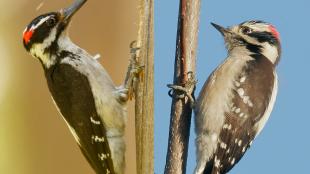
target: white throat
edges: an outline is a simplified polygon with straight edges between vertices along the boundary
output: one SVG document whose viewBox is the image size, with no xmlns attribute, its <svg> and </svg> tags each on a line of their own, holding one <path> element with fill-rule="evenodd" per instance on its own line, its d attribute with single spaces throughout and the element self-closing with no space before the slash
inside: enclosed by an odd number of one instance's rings
<svg viewBox="0 0 310 174">
<path fill-rule="evenodd" d="M 48 68 L 54 64 L 56 63 L 56 57 L 52 55 L 48 54 L 50 53 L 45 52 L 46 48 L 50 47 L 53 41 L 55 40 L 57 33 L 56 27 L 51 30 L 49 37 L 46 38 L 43 42 L 44 43 L 34 44 L 33 44 L 30 50 L 30 53 L 31 55 L 40 59 L 44 65 L 45 66 Z"/>
<path fill-rule="evenodd" d="M 30 50 L 30 54 L 35 57 L 38 58 L 39 58 L 46 68 L 48 68 L 55 64 L 56 63 L 57 55 L 52 55 L 48 52 L 45 52 L 46 49 L 51 46 L 51 45 L 56 38 L 57 32 L 56 28 L 57 27 L 53 28 L 49 36 L 42 42 L 44 43 L 37 44 L 33 44 L 33 45 Z M 74 43 L 72 43 L 70 39 L 66 34 L 64 31 L 63 33 L 61 33 L 57 41 L 58 48 L 58 52 L 60 52 L 63 50 L 71 51 L 72 52 L 76 51 L 76 47 Z"/>
</svg>

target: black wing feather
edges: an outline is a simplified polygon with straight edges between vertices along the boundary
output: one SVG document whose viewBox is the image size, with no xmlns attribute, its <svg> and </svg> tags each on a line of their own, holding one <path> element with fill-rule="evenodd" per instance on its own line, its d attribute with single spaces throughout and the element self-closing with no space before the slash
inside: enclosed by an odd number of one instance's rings
<svg viewBox="0 0 310 174">
<path fill-rule="evenodd" d="M 265 112 L 271 96 L 274 84 L 273 65 L 267 58 L 262 56 L 260 57 L 256 57 L 256 60 L 250 61 L 237 81 L 237 83 L 242 76 L 246 77 L 243 83 L 239 83 L 234 91 L 233 105 L 230 111 L 226 113 L 225 123 L 220 134 L 220 139 L 213 160 L 213 168 L 211 174 L 223 174 L 229 172 L 242 157 L 255 137 L 257 132 L 254 125 L 260 120 Z M 236 91 L 241 88 L 244 90 L 244 96 L 248 96 L 252 104 L 251 108 Z"/>
<path fill-rule="evenodd" d="M 104 125 L 101 120 L 95 106 L 95 103 L 90 84 L 87 78 L 68 64 L 57 64 L 45 70 L 47 80 L 50 91 L 60 111 L 67 122 L 75 131 L 79 138 L 79 142 L 80 148 L 86 158 L 96 172 L 102 174 L 110 172 L 110 173 L 114 173 L 113 163 Z M 95 121 L 98 124 L 94 124 Z"/>
</svg>

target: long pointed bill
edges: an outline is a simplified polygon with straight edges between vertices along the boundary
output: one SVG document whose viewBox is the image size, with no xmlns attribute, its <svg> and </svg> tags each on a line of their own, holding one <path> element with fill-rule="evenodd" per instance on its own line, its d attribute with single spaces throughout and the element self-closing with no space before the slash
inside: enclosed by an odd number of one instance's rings
<svg viewBox="0 0 310 174">
<path fill-rule="evenodd" d="M 230 33 L 229 29 L 225 28 L 221 26 L 211 22 L 211 26 L 212 25 L 224 36 L 228 33 Z"/>
<path fill-rule="evenodd" d="M 71 6 L 65 9 L 61 10 L 61 12 L 63 16 L 63 21 L 68 23 L 71 19 L 74 14 L 85 4 L 87 0 L 76 0 Z"/>
</svg>

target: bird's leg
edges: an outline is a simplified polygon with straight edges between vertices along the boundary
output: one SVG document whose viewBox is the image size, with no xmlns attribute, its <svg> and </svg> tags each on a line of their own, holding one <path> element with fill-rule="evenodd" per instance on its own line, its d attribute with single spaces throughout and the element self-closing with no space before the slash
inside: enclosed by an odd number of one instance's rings
<svg viewBox="0 0 310 174">
<path fill-rule="evenodd" d="M 139 65 L 137 59 L 138 58 L 137 53 L 138 52 L 140 48 L 136 47 L 136 41 L 132 41 L 130 45 L 130 55 L 131 53 L 130 61 L 127 72 L 126 77 L 124 83 L 125 84 L 118 88 L 118 94 L 119 100 L 125 102 L 132 99 L 133 98 L 133 94 L 135 90 L 135 85 L 137 80 L 141 79 L 141 76 L 143 76 L 143 72 L 144 66 Z"/>
<path fill-rule="evenodd" d="M 195 100 L 192 94 L 195 89 L 197 81 L 195 79 L 193 72 L 189 72 L 188 75 L 188 79 L 185 84 L 181 86 L 181 85 L 168 84 L 167 87 L 171 89 L 169 90 L 168 94 L 169 96 L 177 99 L 181 99 L 185 98 L 185 95 L 188 98 L 191 108 L 194 108 L 195 104 Z"/>
</svg>

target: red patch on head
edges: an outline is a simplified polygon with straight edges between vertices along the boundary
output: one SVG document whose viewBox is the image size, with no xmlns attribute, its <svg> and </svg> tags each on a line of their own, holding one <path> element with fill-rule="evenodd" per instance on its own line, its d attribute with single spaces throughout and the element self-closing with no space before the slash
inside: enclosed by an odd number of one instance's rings
<svg viewBox="0 0 310 174">
<path fill-rule="evenodd" d="M 23 41 L 24 39 L 25 44 L 28 44 L 33 34 L 33 31 L 31 30 L 29 31 L 24 32 L 23 37 Z"/>
<path fill-rule="evenodd" d="M 269 28 L 271 32 L 278 40 L 279 42 L 280 40 L 280 34 L 279 33 L 273 25 L 269 25 Z"/>
</svg>

